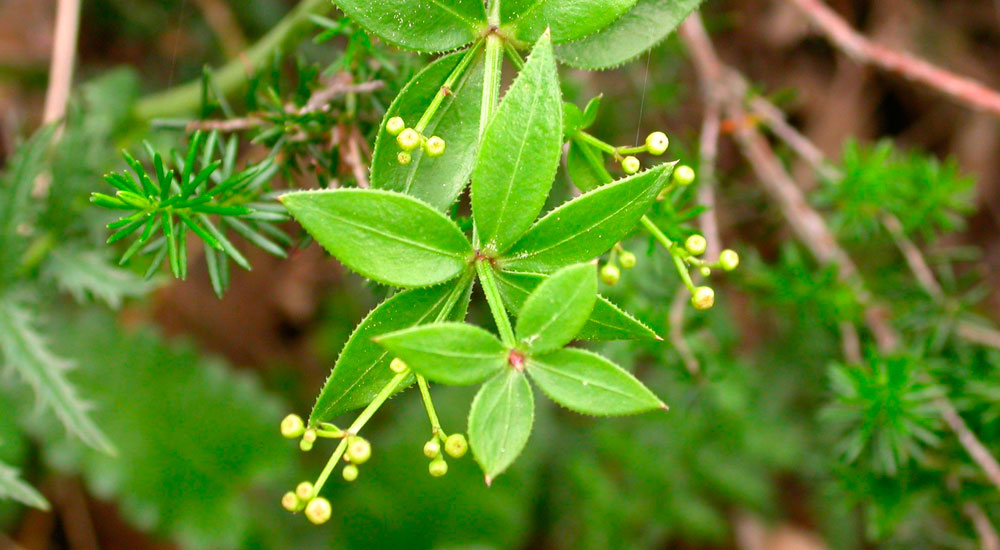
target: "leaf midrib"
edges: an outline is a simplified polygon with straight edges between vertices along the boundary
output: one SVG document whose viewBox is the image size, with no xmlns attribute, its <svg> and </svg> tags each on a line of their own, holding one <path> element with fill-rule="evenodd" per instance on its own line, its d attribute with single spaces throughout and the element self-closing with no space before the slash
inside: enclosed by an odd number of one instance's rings
<svg viewBox="0 0 1000 550">
<path fill-rule="evenodd" d="M 570 373 L 557 370 L 559 368 L 545 363 L 541 360 L 537 358 L 528 362 L 528 370 L 533 366 L 554 376 L 560 376 L 567 379 L 579 382 L 583 385 L 596 387 L 620 396 L 635 400 L 639 399 L 636 395 L 622 392 L 622 391 L 592 380 L 585 379 L 578 376 L 574 376 Z"/>
<path fill-rule="evenodd" d="M 535 331 L 533 335 L 523 339 L 529 342 L 533 338 L 539 336 L 544 333 L 546 329 L 558 320 L 561 320 L 561 316 L 573 305 L 576 299 L 584 288 L 586 287 L 586 281 L 581 281 L 581 283 L 577 285 L 570 298 L 562 301 L 561 307 L 559 307 L 555 314 L 551 315 L 546 322 Z"/>
</svg>

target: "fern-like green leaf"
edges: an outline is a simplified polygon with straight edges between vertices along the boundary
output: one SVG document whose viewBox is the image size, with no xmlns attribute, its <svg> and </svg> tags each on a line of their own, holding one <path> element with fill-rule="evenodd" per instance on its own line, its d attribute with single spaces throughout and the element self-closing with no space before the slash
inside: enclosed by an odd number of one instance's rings
<svg viewBox="0 0 1000 550">
<path fill-rule="evenodd" d="M 7 499 L 16 501 L 26 505 L 45 510 L 49 510 L 49 504 L 44 497 L 28 484 L 21 479 L 18 470 L 0 461 L 0 499 Z"/>
<path fill-rule="evenodd" d="M 89 296 L 103 301 L 113 309 L 119 309 L 124 298 L 143 296 L 157 287 L 155 281 L 149 281 L 130 271 L 113 266 L 103 251 L 80 249 L 78 242 L 76 245 L 64 246 L 54 249 L 48 257 L 44 270 L 46 275 L 56 282 L 60 289 L 71 294 L 79 302 L 85 301 Z"/>
</svg>

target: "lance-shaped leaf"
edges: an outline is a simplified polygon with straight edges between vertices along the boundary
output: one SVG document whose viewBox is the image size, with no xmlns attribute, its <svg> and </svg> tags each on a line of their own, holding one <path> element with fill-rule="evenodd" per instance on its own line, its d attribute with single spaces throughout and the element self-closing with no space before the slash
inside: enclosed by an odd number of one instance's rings
<svg viewBox="0 0 1000 550">
<path fill-rule="evenodd" d="M 474 165 L 479 138 L 479 116 L 482 94 L 484 68 L 483 55 L 480 49 L 469 62 L 462 75 L 449 88 L 449 92 L 424 130 L 426 136 L 437 135 L 446 141 L 447 149 L 443 156 L 431 159 L 419 148 L 411 153 L 411 162 L 403 166 L 396 159 L 400 150 L 394 137 L 384 127 L 390 118 L 400 116 L 410 127 L 417 123 L 433 98 L 468 52 L 460 52 L 442 57 L 429 65 L 414 77 L 398 95 L 386 113 L 377 137 L 372 161 L 371 174 L 372 187 L 397 191 L 415 196 L 440 210 L 444 210 L 453 203 L 467 184 Z"/>
<path fill-rule="evenodd" d="M 609 340 L 662 340 L 659 336 L 651 329 L 602 296 L 598 296 L 590 317 L 576 336 L 580 340 L 604 341 Z M 499 272 L 497 278 L 499 289 L 504 303 L 515 316 L 519 315 L 525 301 L 529 295 L 548 276 L 534 273 Z"/>
<path fill-rule="evenodd" d="M 428 288 L 407 290 L 398 293 L 383 302 L 369 313 L 356 327 L 345 345 L 319 395 L 311 413 L 309 421 L 310 425 L 331 420 L 339 414 L 367 405 L 394 375 L 389 366 L 393 356 L 373 341 L 375 337 L 395 331 L 434 321 L 448 304 L 454 302 L 446 318 L 452 320 L 464 319 L 472 278 L 464 278 L 456 283 L 440 285 Z"/>
<path fill-rule="evenodd" d="M 400 193 L 367 189 L 341 189 L 325 191 L 304 191 L 285 194 L 279 198 L 296 220 L 328 251 L 345 265 L 364 276 L 384 284 L 401 287 L 416 287 L 429 286 L 452 279 L 464 270 L 473 254 L 472 247 L 454 222 L 422 201 Z"/>
<path fill-rule="evenodd" d="M 602 416 L 635 414 L 659 408 L 666 409 L 665 405 L 647 388 L 631 374 L 603 357 L 588 351 L 577 349 L 563 349 L 546 354 L 528 357 L 526 370 L 540 388 L 554 401 L 574 411 L 585 414 Z"/>
<path fill-rule="evenodd" d="M 561 62 L 574 67 L 590 70 L 606 69 L 620 65 L 634 58 L 662 41 L 693 11 L 700 5 L 703 0 L 638 0 L 634 7 L 612 23 L 595 33 L 566 44 L 560 44 L 556 50 L 557 57 Z"/>
<path fill-rule="evenodd" d="M 546 352 L 560 348 L 571 341 L 580 331 L 590 316 L 596 302 L 597 290 L 596 267 L 592 264 L 576 264 L 561 269 L 545 280 L 534 289 L 525 301 L 518 318 L 515 331 L 517 337 L 533 354 Z"/>
<path fill-rule="evenodd" d="M 533 43 L 549 26 L 554 43 L 559 43 L 576 40 L 592 34 L 606 27 L 635 5 L 637 0 L 504 0 L 501 4 L 501 29 L 521 42 Z"/>
<path fill-rule="evenodd" d="M 40 401 L 52 409 L 68 431 L 95 449 L 110 454 L 116 453 L 113 445 L 90 418 L 87 405 L 77 394 L 75 389 L 66 376 L 73 363 L 52 353 L 35 327 L 30 312 L 9 295 L 0 296 L 0 357 L 6 367 L 19 373 L 34 389 Z"/>
<path fill-rule="evenodd" d="M 21 479 L 17 470 L 0 461 L 0 500 L 8 499 L 20 502 L 25 505 L 44 510 L 49 510 L 49 504 L 44 497 L 33 488 Z"/>
<path fill-rule="evenodd" d="M 393 332 L 375 338 L 376 342 L 404 361 L 411 369 L 435 382 L 452 385 L 468 385 L 480 382 L 506 366 L 508 351 L 494 335 L 477 326 L 461 323 L 434 323 Z"/>
<path fill-rule="evenodd" d="M 480 36 L 487 27 L 485 7 L 481 0 L 335 0 L 336 5 L 353 20 L 369 32 L 392 44 L 408 49 L 427 52 L 438 52 L 456 49 L 471 42 Z"/>
<path fill-rule="evenodd" d="M 482 385 L 472 403 L 468 423 L 470 444 L 474 457 L 484 472 L 487 486 L 513 462 L 527 443 L 533 425 L 534 405 L 532 391 L 524 373 L 512 368 L 501 372 Z"/>
<path fill-rule="evenodd" d="M 521 72 L 508 91 L 485 131 L 472 178 L 472 203 L 473 215 L 482 243 L 491 250 L 502 253 L 523 234 L 539 214 L 550 191 L 561 153 L 561 128 L 562 106 L 557 72 L 548 35 L 539 40 Z"/>
<path fill-rule="evenodd" d="M 672 170 L 672 164 L 662 164 L 646 171 L 595 189 L 561 205 L 536 222 L 527 232 L 498 262 L 506 270 L 550 273 L 567 264 L 586 262 L 605 252 L 629 234 L 639 220 L 648 210 Z"/>
</svg>

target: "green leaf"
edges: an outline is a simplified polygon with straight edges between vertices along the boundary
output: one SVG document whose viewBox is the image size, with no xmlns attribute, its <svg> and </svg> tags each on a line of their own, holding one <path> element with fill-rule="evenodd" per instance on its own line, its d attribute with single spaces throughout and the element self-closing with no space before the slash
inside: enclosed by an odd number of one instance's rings
<svg viewBox="0 0 1000 550">
<path fill-rule="evenodd" d="M 376 140 L 371 169 L 371 187 L 402 192 L 416 197 L 443 211 L 455 201 L 467 184 L 474 165 L 479 141 L 479 113 L 482 100 L 484 57 L 480 49 L 462 75 L 450 88 L 451 93 L 446 97 L 423 131 L 426 136 L 440 136 L 447 144 L 445 155 L 437 158 L 428 158 L 420 147 L 412 152 L 410 164 L 402 165 L 397 160 L 398 146 L 394 137 L 385 130 L 386 121 L 395 116 L 400 116 L 410 126 L 415 125 L 422 116 L 432 99 L 467 52 L 460 52 L 440 58 L 426 67 L 411 80 L 395 99 L 385 115 Z"/>
<path fill-rule="evenodd" d="M 666 407 L 653 393 L 631 374 L 603 357 L 588 351 L 577 349 L 563 349 L 539 356 L 532 356 L 527 359 L 526 370 L 538 386 L 554 401 L 570 409 L 584 414 L 605 416 L 633 414 Z"/>
<path fill-rule="evenodd" d="M 534 415 L 534 402 L 531 389 L 524 373 L 511 368 L 499 373 L 482 386 L 472 402 L 468 423 L 468 431 L 473 455 L 483 471 L 488 485 L 513 462 L 523 449 L 531 433 Z"/>
<path fill-rule="evenodd" d="M 609 25 L 636 4 L 636 0 L 504 0 L 501 6 L 502 29 L 517 40 L 528 43 L 534 42 L 544 32 L 547 27 L 551 28 L 553 42 L 560 43 L 575 40 L 592 34 Z"/>
<path fill-rule="evenodd" d="M 638 0 L 634 7 L 608 26 L 595 33 L 572 42 L 559 45 L 556 50 L 557 57 L 561 62 L 581 69 L 594 70 L 605 69 L 620 65 L 634 58 L 662 41 L 693 11 L 701 4 L 703 0 Z"/>
<path fill-rule="evenodd" d="M 7 367 L 19 373 L 34 389 L 40 401 L 52 408 L 67 430 L 92 447 L 108 454 L 116 454 L 113 445 L 90 418 L 87 404 L 79 398 L 74 387 L 65 375 L 73 365 L 72 361 L 54 355 L 35 328 L 31 313 L 9 294 L 0 296 L 0 356 Z"/>
<path fill-rule="evenodd" d="M 595 305 L 597 293 L 596 267 L 592 264 L 577 264 L 560 269 L 536 287 L 525 301 L 516 323 L 516 337 L 533 353 L 540 353 L 557 349 L 570 342 L 580 331 L 591 315 Z"/>
<path fill-rule="evenodd" d="M 521 72 L 506 94 L 485 131 L 472 178 L 472 206 L 475 223 L 485 247 L 497 252 L 503 252 L 519 238 L 539 214 L 550 191 L 561 153 L 561 131 L 562 105 L 557 72 L 548 35 L 539 40 Z"/>
<path fill-rule="evenodd" d="M 394 375 L 389 366 L 393 356 L 373 341 L 374 337 L 422 324 L 433 322 L 454 293 L 460 294 L 447 318 L 451 320 L 460 320 L 464 318 L 467 305 L 467 294 L 471 286 L 471 276 L 455 284 L 446 284 L 428 288 L 407 290 L 398 293 L 383 302 L 369 313 L 356 327 L 346 343 L 314 405 L 308 422 L 312 425 L 331 420 L 339 414 L 367 405 Z"/>
<path fill-rule="evenodd" d="M 581 191 L 586 192 L 612 181 L 612 177 L 604 165 L 604 158 L 602 153 L 591 145 L 575 139 L 570 141 L 567 154 L 566 167 L 571 181 Z"/>
<path fill-rule="evenodd" d="M 0 281 L 9 280 L 18 270 L 23 245 L 24 237 L 18 234 L 18 227 L 26 220 L 26 216 L 32 211 L 30 197 L 35 181 L 43 169 L 46 154 L 56 126 L 48 125 L 41 128 L 26 142 L 18 146 L 0 180 Z"/>
<path fill-rule="evenodd" d="M 595 341 L 618 340 L 662 340 L 654 331 L 622 310 L 603 296 L 598 296 L 590 317 L 576 336 L 578 339 Z M 519 313 L 529 295 L 547 276 L 542 274 L 509 272 L 498 272 L 497 278 L 501 295 L 505 304 L 516 317 Z"/>
<path fill-rule="evenodd" d="M 506 366 L 508 351 L 494 335 L 476 326 L 463 323 L 434 323 L 393 332 L 375 338 L 376 342 L 404 361 L 411 369 L 435 382 L 452 385 L 469 385 L 480 382 Z"/>
<path fill-rule="evenodd" d="M 144 296 L 156 288 L 157 283 L 146 280 L 131 271 L 118 268 L 112 265 L 103 250 L 89 250 L 81 248 L 82 244 L 78 242 L 68 245 L 63 245 L 56 248 L 48 255 L 43 271 L 47 276 L 56 282 L 60 289 L 71 294 L 79 302 L 85 301 L 88 295 L 104 301 L 110 308 L 119 309 L 124 298 Z"/>
<path fill-rule="evenodd" d="M 335 0 L 336 5 L 346 14 L 366 30 L 392 44 L 408 49 L 426 52 L 440 52 L 456 49 L 477 39 L 487 27 L 485 5 L 481 0 Z"/>
<path fill-rule="evenodd" d="M 565 265 L 588 261 L 605 252 L 629 234 L 639 220 L 649 209 L 672 170 L 672 164 L 662 164 L 646 171 L 600 187 L 573 199 L 550 212 L 532 226 L 524 236 L 498 262 L 501 268 L 508 270 L 550 273 Z"/>
<path fill-rule="evenodd" d="M 401 287 L 418 287 L 434 285 L 454 278 L 466 268 L 473 254 L 471 246 L 459 228 L 446 216 L 413 197 L 389 191 L 358 189 L 340 189 L 325 191 L 306 191 L 284 194 L 279 198 L 296 220 L 328 251 L 345 265 L 364 276 L 384 284 Z"/>
<path fill-rule="evenodd" d="M 44 510 L 49 510 L 50 506 L 44 497 L 33 488 L 21 479 L 18 471 L 10 466 L 0 462 L 0 499 L 8 499 L 16 501 L 28 506 Z"/>
</svg>

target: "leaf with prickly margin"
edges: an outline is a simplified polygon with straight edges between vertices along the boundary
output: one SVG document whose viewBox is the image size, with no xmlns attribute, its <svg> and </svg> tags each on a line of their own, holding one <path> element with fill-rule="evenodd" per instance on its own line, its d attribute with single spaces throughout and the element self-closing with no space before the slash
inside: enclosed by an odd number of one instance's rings
<svg viewBox="0 0 1000 550">
<path fill-rule="evenodd" d="M 474 456 L 484 473 L 487 486 L 514 461 L 524 448 L 531 433 L 534 416 L 534 401 L 530 385 L 523 372 L 511 368 L 501 372 L 483 384 L 472 403 L 468 423 L 469 442 Z"/>
<path fill-rule="evenodd" d="M 124 298 L 144 296 L 158 286 L 158 282 L 146 280 L 130 271 L 116 267 L 110 263 L 104 250 L 91 250 L 81 249 L 81 242 L 57 247 L 49 254 L 43 267 L 43 273 L 56 282 L 60 289 L 71 294 L 78 302 L 84 302 L 88 296 L 104 301 L 110 308 L 119 309 Z"/>
<path fill-rule="evenodd" d="M 433 323 L 393 332 L 374 338 L 377 343 L 402 360 L 418 374 L 438 383 L 452 385 L 469 385 L 481 382 L 507 365 L 508 350 L 494 335 L 476 326 L 463 323 Z"/>
<path fill-rule="evenodd" d="M 553 43 L 561 43 L 576 40 L 595 33 L 611 24 L 636 4 L 636 0 L 504 0 L 501 4 L 501 30 L 519 41 L 529 43 L 534 42 L 544 32 L 547 27 L 551 29 Z"/>
<path fill-rule="evenodd" d="M 590 317 L 595 305 L 597 294 L 596 266 L 592 264 L 576 264 L 561 269 L 543 281 L 530 294 L 525 301 L 518 317 L 515 329 L 517 339 L 533 354 L 542 353 L 560 348 L 575 338 Z"/>
<path fill-rule="evenodd" d="M 49 504 L 41 494 L 20 478 L 18 470 L 0 461 L 0 499 L 7 499 L 16 501 L 28 506 L 44 510 L 49 510 Z"/>
<path fill-rule="evenodd" d="M 7 281 L 17 273 L 25 239 L 18 233 L 18 229 L 25 221 L 32 210 L 31 193 L 36 180 L 44 166 L 45 157 L 55 129 L 56 125 L 47 125 L 38 130 L 29 140 L 18 146 L 4 173 L 0 178 L 0 282 Z"/>
<path fill-rule="evenodd" d="M 336 5 L 354 21 L 369 32 L 392 44 L 408 49 L 425 52 L 441 52 L 455 49 L 470 43 L 482 35 L 487 28 L 485 5 L 481 0 L 335 0 Z"/>
</svg>

